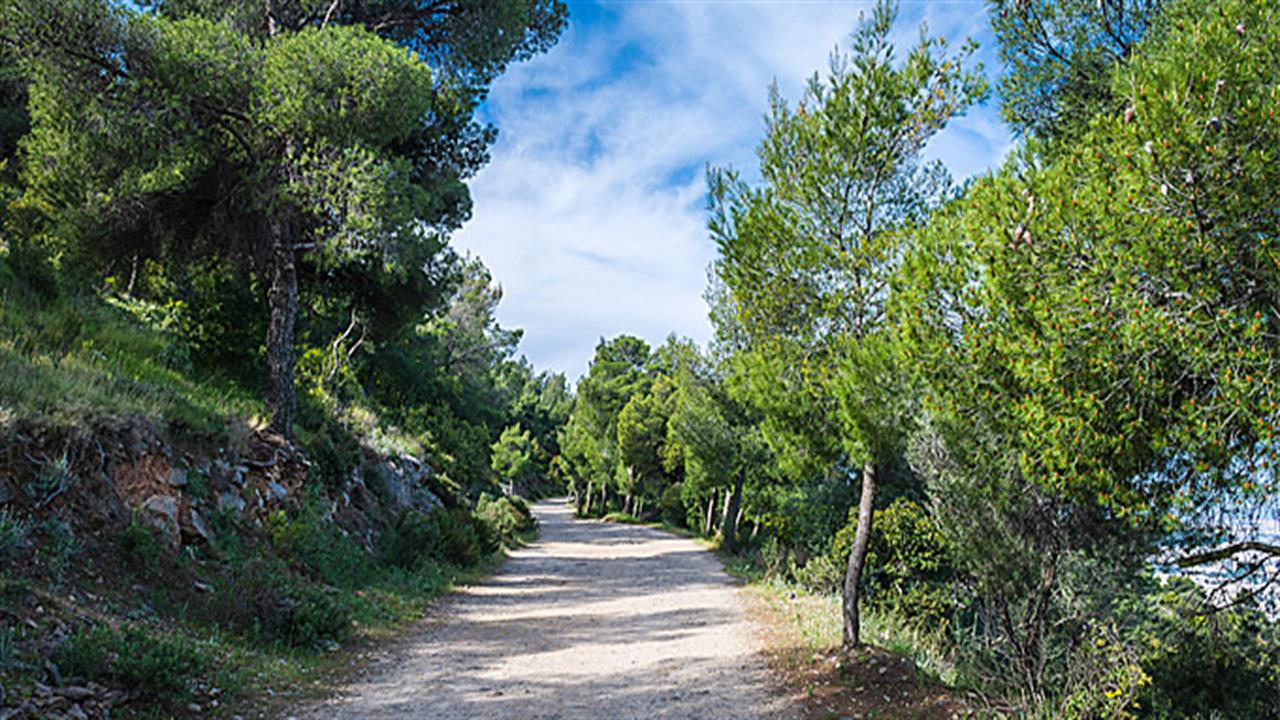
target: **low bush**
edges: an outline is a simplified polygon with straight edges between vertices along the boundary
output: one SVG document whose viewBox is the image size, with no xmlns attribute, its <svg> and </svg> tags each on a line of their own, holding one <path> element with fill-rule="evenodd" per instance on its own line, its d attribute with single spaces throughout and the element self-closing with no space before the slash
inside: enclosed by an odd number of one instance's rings
<svg viewBox="0 0 1280 720">
<path fill-rule="evenodd" d="M 447 563 L 461 567 L 468 567 L 476 564 L 485 556 L 500 549 L 501 541 L 497 532 L 487 521 L 463 508 L 441 509 L 426 513 L 408 510 L 402 514 L 387 542 L 387 557 L 392 564 L 405 569 L 414 569 L 427 562 Z"/>
<path fill-rule="evenodd" d="M 97 625 L 75 633 L 54 653 L 54 660 L 64 677 L 117 683 L 155 698 L 188 694 L 192 680 L 211 669 L 209 661 L 190 640 L 162 635 L 141 627 L 127 626 L 121 632 L 104 625 Z"/>
<path fill-rule="evenodd" d="M 1280 718 L 1280 628 L 1259 610 L 1245 605 L 1207 612 L 1203 591 L 1187 579 L 1167 580 L 1158 588 L 1122 604 L 1120 615 L 1130 622 L 1124 641 L 1137 652 L 1140 664 L 1150 680 L 1137 699 L 1146 716 L 1173 719 L 1207 717 L 1273 719 Z"/>
<path fill-rule="evenodd" d="M 346 534 L 333 522 L 324 518 L 320 509 L 320 499 L 310 500 L 303 511 L 291 520 L 281 512 L 269 518 L 273 542 L 280 553 L 313 578 L 327 584 L 348 589 L 359 587 L 373 580 L 377 569 L 372 557 L 358 542 Z"/>
<path fill-rule="evenodd" d="M 147 573 L 153 573 L 159 568 L 164 551 L 163 547 L 152 529 L 146 525 L 134 520 L 121 531 L 120 539 L 121 549 L 125 558 L 135 569 L 139 569 Z"/>
<path fill-rule="evenodd" d="M 931 630 L 945 631 L 956 603 L 950 594 L 956 577 L 950 550 L 933 517 L 919 503 L 900 497 L 885 508 L 875 512 L 872 537 L 867 559 L 865 577 L 869 605 L 912 620 Z M 848 558 L 857 528 L 857 507 L 850 509 L 849 521 L 834 537 L 828 561 L 810 560 L 809 565 L 818 562 L 814 570 L 797 574 L 797 579 L 816 589 L 838 590 L 842 585 Z"/>
<path fill-rule="evenodd" d="M 213 619 L 226 627 L 259 641 L 274 642 L 301 648 L 314 648 L 328 642 L 342 642 L 349 638 L 354 611 L 352 604 L 339 594 L 311 584 L 293 574 L 281 563 L 257 557 L 247 562 L 236 576 L 219 585 L 210 602 L 209 612 Z"/>
<path fill-rule="evenodd" d="M 687 513 L 681 496 L 682 488 L 681 484 L 672 483 L 663 490 L 659 502 L 659 516 L 662 523 L 677 527 L 687 527 Z"/>
<path fill-rule="evenodd" d="M 518 497 L 501 497 L 495 498 L 487 494 L 481 495 L 477 504 L 475 515 L 486 524 L 504 546 L 511 547 L 519 545 L 536 527 L 536 522 L 526 502 Z"/>
</svg>

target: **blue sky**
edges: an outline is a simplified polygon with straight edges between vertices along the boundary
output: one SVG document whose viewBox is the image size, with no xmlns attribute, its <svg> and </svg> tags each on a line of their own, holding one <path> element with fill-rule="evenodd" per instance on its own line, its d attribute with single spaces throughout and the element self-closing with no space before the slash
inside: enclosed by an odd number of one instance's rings
<svg viewBox="0 0 1280 720">
<path fill-rule="evenodd" d="M 503 325 L 525 329 L 521 351 L 539 368 L 566 372 L 572 380 L 584 373 L 599 338 L 635 334 L 656 345 L 672 332 L 703 342 L 711 335 L 702 293 L 714 249 L 705 232 L 705 166 L 732 165 L 754 174 L 754 150 L 762 134 L 768 84 L 776 79 L 785 97 L 795 99 L 807 78 L 825 65 L 830 51 L 843 43 L 871 2 L 786 0 L 604 0 L 569 3 L 571 24 L 551 52 L 511 68 L 495 84 L 483 113 L 501 130 L 490 164 L 471 182 L 475 216 L 456 236 L 455 246 L 480 256 L 506 291 L 498 316 Z M 1013 144 L 994 101 L 954 123 L 931 143 L 927 153 L 944 161 L 956 177 L 965 178 L 997 164 Z M 994 79 L 998 63 L 982 0 L 902 2 L 894 39 L 904 51 L 916 38 L 921 21 L 953 43 L 970 36 L 980 42 L 979 56 Z"/>
</svg>

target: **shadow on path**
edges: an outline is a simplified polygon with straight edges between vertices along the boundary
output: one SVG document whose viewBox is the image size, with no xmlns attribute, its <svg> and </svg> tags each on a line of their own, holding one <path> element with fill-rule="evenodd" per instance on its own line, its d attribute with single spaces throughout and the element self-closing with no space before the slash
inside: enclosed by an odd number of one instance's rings
<svg viewBox="0 0 1280 720">
<path fill-rule="evenodd" d="M 374 674 L 305 716 L 314 720 L 334 718 L 700 718 L 755 719 L 789 716 L 786 704 L 767 695 L 763 667 L 757 658 L 755 641 L 731 581 L 716 560 L 692 541 L 647 528 L 574 519 L 564 502 L 549 501 L 534 506 L 541 525 L 539 540 L 513 553 L 498 575 L 457 595 L 444 609 L 444 621 L 429 629 L 394 663 L 379 667 Z"/>
</svg>

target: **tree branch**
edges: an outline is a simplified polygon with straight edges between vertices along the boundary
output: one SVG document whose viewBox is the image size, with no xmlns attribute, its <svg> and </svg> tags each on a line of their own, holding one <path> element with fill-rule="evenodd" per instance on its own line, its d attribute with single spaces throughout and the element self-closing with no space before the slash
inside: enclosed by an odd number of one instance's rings
<svg viewBox="0 0 1280 720">
<path fill-rule="evenodd" d="M 1236 543 L 1214 550 L 1185 557 L 1178 560 L 1177 564 L 1184 568 L 1200 566 L 1223 560 L 1237 554 L 1250 551 L 1263 553 L 1271 556 L 1280 558 L 1280 545 L 1271 544 L 1258 541 L 1246 541 Z"/>
</svg>

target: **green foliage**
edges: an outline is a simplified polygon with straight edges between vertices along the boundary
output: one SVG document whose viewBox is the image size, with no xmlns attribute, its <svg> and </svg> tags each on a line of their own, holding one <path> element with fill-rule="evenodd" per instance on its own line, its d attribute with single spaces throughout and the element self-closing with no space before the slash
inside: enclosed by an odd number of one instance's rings
<svg viewBox="0 0 1280 720">
<path fill-rule="evenodd" d="M 1165 0 L 1144 0 L 1124 2 L 1113 0 L 994 0 L 989 3 L 991 23 L 999 45 L 1004 71 L 999 81 L 1004 117 L 1019 132 L 1044 138 L 1056 138 L 1066 142 L 1077 138 L 1084 123 L 1101 111 L 1114 111 L 1123 97 L 1112 92 L 1111 75 L 1115 66 L 1125 61 L 1156 22 Z"/>
<path fill-rule="evenodd" d="M 0 558 L 9 559 L 18 553 L 26 544 L 29 531 L 29 522 L 20 517 L 11 509 L 7 508 L 0 509 Z"/>
<path fill-rule="evenodd" d="M 209 661 L 191 641 L 179 636 L 166 636 L 148 628 L 130 625 L 118 631 L 101 624 L 73 633 L 55 652 L 54 659 L 63 674 L 68 677 L 117 683 L 155 698 L 173 700 L 189 695 L 194 678 L 209 670 Z"/>
<path fill-rule="evenodd" d="M 121 549 L 126 560 L 131 564 L 147 573 L 155 573 L 159 568 L 165 552 L 163 547 L 150 527 L 134 520 L 122 530 L 120 539 Z"/>
<path fill-rule="evenodd" d="M 427 513 L 409 510 L 402 514 L 388 543 L 387 554 L 392 563 L 406 569 L 413 569 L 427 562 L 447 563 L 460 567 L 473 566 L 485 556 L 499 550 L 501 541 L 497 528 L 463 508 L 442 509 Z"/>
<path fill-rule="evenodd" d="M 866 578 L 869 602 L 875 607 L 903 618 L 930 633 L 946 634 L 951 616 L 955 609 L 952 588 L 960 581 L 945 537 L 932 516 L 916 502 L 900 498 L 874 513 L 873 525 L 876 529 L 868 553 Z M 843 572 L 857 527 L 857 508 L 851 508 L 848 523 L 834 537 L 830 554 L 831 563 L 840 571 L 839 581 L 843 581 Z"/>
<path fill-rule="evenodd" d="M 903 295 L 903 320 L 915 344 L 914 359 L 929 379 L 934 415 L 959 435 L 989 432 L 1005 468 L 973 470 L 975 476 L 1019 474 L 1048 493 L 1115 520 L 1106 526 L 1164 532 L 1197 527 L 1199 510 L 1255 500 L 1275 492 L 1263 470 L 1273 451 L 1275 349 L 1268 329 L 1278 266 L 1272 240 L 1280 231 L 1274 214 L 1262 207 L 1277 178 L 1269 149 L 1280 141 L 1270 116 L 1275 90 L 1267 80 L 1277 67 L 1269 15 L 1253 3 L 1217 5 L 1210 11 L 1187 2 L 1171 9 L 1170 31 L 1149 36 L 1140 53 L 1114 73 L 1114 89 L 1132 104 L 1133 115 L 1096 117 L 1081 149 L 1041 161 L 1032 150 L 971 190 L 964 202 L 938 216 L 922 236 L 917 256 L 907 262 L 911 291 Z"/>
<path fill-rule="evenodd" d="M 847 453 L 856 465 L 884 454 L 883 446 L 893 446 L 902 420 L 889 340 L 884 337 L 886 291 L 897 262 L 906 228 L 922 219 L 948 189 L 948 179 L 941 165 L 922 165 L 920 157 L 926 142 L 950 120 L 987 95 L 980 69 L 967 68 L 972 43 L 950 55 L 944 39 L 925 36 L 900 64 L 888 39 L 896 13 L 895 5 L 881 2 L 852 35 L 849 52 L 833 52 L 826 76 L 814 75 L 794 111 L 773 88 L 765 137 L 758 150 L 763 186 L 752 189 L 730 170 L 713 170 L 709 175 L 711 203 L 710 231 L 721 255 L 715 269 L 729 291 L 748 345 L 737 357 L 737 394 L 764 413 L 764 437 L 791 474 L 825 473 Z M 843 423 L 840 435 L 828 432 L 836 422 Z"/>
<path fill-rule="evenodd" d="M 511 425 L 504 429 L 497 442 L 492 446 L 491 457 L 492 469 L 500 481 L 505 481 L 513 484 L 519 481 L 525 480 L 532 466 L 533 445 L 529 431 L 517 425 Z"/>
<path fill-rule="evenodd" d="M 1230 718 L 1280 718 L 1275 689 L 1280 686 L 1280 634 L 1275 623 L 1258 610 L 1246 606 L 1205 613 L 1203 592 L 1186 581 L 1174 581 L 1122 600 L 1119 612 L 1127 621 L 1123 640 L 1133 649 L 1150 682 L 1140 690 L 1137 701 L 1144 717 L 1185 718 L 1216 716 Z"/>
<path fill-rule="evenodd" d="M 82 544 L 75 535 L 73 527 L 66 521 L 53 518 L 46 518 L 32 528 L 33 534 L 39 537 L 37 545 L 40 557 L 54 576 L 59 579 L 65 572 L 71 562 L 82 549 Z"/>
<path fill-rule="evenodd" d="M 281 514 L 270 519 L 271 537 L 278 551 L 311 576 L 327 585 L 346 589 L 362 587 L 372 581 L 376 570 L 367 551 L 335 524 L 323 516 L 319 500 L 314 497 L 305 504 L 303 511 L 290 519 Z"/>
<path fill-rule="evenodd" d="M 517 547 L 536 529 L 536 521 L 527 504 L 517 496 L 503 496 L 495 498 L 487 494 L 482 494 L 477 502 L 475 516 L 491 529 L 504 547 Z"/>
<path fill-rule="evenodd" d="M 255 640 L 301 648 L 315 649 L 328 642 L 342 642 L 350 636 L 354 608 L 349 597 L 297 578 L 281 561 L 264 558 L 253 558 L 238 569 L 234 578 L 229 578 L 216 586 L 207 611 L 214 620 Z"/>
</svg>

